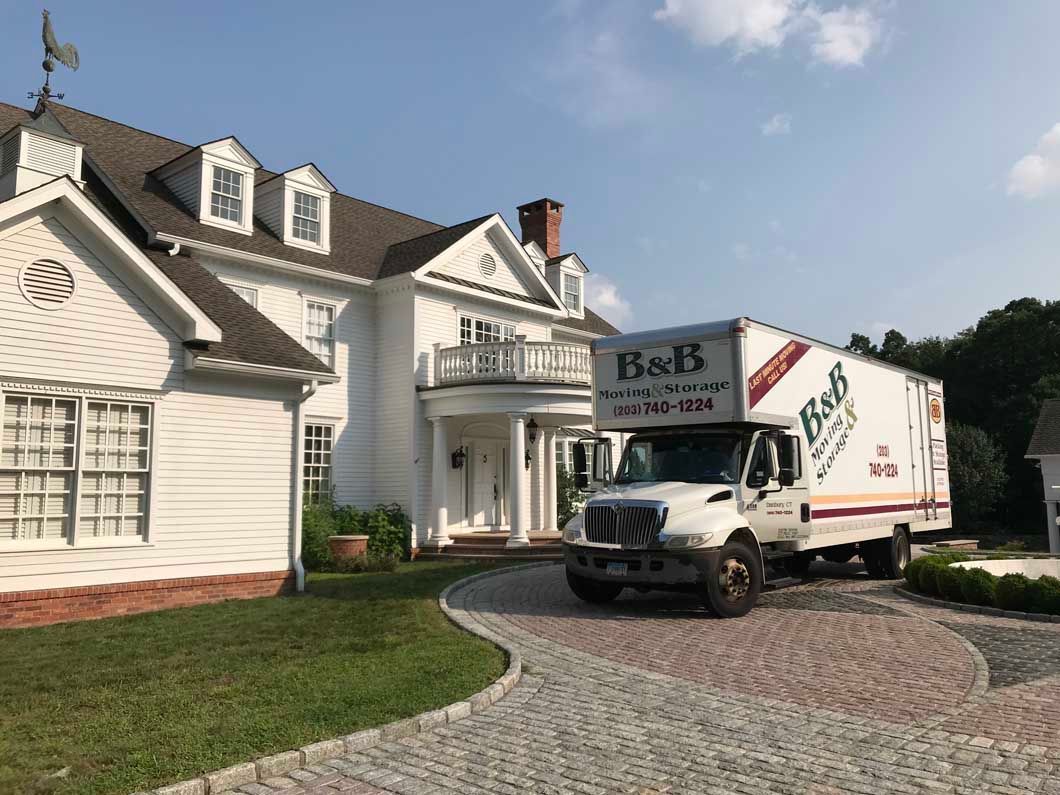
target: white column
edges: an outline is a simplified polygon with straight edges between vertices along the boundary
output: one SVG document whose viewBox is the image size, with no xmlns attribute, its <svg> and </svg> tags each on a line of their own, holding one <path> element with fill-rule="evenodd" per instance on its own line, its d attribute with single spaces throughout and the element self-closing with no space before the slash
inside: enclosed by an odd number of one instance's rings
<svg viewBox="0 0 1060 795">
<path fill-rule="evenodd" d="M 447 438 L 447 417 L 431 417 L 427 419 L 433 424 L 432 493 L 432 526 L 427 545 L 439 547 L 452 543 L 447 534 L 448 521 L 447 510 L 447 489 L 449 458 Z"/>
<path fill-rule="evenodd" d="M 1047 515 L 1047 528 L 1050 552 L 1054 554 L 1060 554 L 1060 527 L 1057 523 L 1058 513 L 1058 503 L 1054 501 L 1046 501 Z"/>
<path fill-rule="evenodd" d="M 523 492 L 526 475 L 525 462 L 525 413 L 508 413 L 510 421 L 509 503 L 510 537 L 506 545 L 508 547 L 529 547 L 527 512 L 527 507 Z"/>
<path fill-rule="evenodd" d="M 547 427 L 543 432 L 543 442 L 542 463 L 545 467 L 544 474 L 544 515 L 543 524 L 546 531 L 557 531 L 557 501 L 556 450 L 556 429 Z"/>
</svg>

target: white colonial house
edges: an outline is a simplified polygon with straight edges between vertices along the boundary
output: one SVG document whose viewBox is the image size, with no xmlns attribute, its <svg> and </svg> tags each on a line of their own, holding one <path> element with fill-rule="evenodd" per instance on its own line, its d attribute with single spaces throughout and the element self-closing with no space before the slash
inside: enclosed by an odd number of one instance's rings
<svg viewBox="0 0 1060 795">
<path fill-rule="evenodd" d="M 4 430 L 0 450 L 0 626 L 140 609 L 136 606 L 262 593 L 302 579 L 299 555 L 301 503 L 325 493 L 357 507 L 396 502 L 414 518 L 414 545 L 441 548 L 455 531 L 507 531 L 511 546 L 527 545 L 528 531 L 556 529 L 556 466 L 590 421 L 588 343 L 616 330 L 584 305 L 585 263 L 559 247 L 563 204 L 547 198 L 519 206 L 520 236 L 496 213 L 446 227 L 341 194 L 314 163 L 268 172 L 235 137 L 190 146 L 50 101 L 31 111 L 0 103 L 0 396 Z"/>
</svg>

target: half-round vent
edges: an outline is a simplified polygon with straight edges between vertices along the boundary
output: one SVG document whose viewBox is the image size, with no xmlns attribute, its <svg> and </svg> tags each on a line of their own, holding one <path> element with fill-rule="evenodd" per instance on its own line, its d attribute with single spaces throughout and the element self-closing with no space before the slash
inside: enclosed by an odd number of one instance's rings
<svg viewBox="0 0 1060 795">
<path fill-rule="evenodd" d="M 484 253 L 480 258 L 479 265 L 480 271 L 484 276 L 489 277 L 493 276 L 496 272 L 497 267 L 495 258 L 490 253 Z"/>
<path fill-rule="evenodd" d="M 726 490 L 715 494 L 708 498 L 706 502 L 711 503 L 726 501 L 734 497 L 734 493 L 730 490 Z"/>
<path fill-rule="evenodd" d="M 50 260 L 37 260 L 25 265 L 19 273 L 19 286 L 24 296 L 36 307 L 47 310 L 59 309 L 73 298 L 76 288 L 76 281 L 72 272 L 63 264 Z"/>
</svg>

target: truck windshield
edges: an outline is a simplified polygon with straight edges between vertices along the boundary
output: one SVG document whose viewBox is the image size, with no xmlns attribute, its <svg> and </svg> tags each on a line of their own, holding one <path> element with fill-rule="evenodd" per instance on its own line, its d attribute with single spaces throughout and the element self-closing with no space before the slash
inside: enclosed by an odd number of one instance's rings
<svg viewBox="0 0 1060 795">
<path fill-rule="evenodd" d="M 662 435 L 640 435 L 630 441 L 615 484 L 671 481 L 710 484 L 731 484 L 739 481 L 741 437 L 737 435 L 702 434 L 686 436 Z"/>
</svg>

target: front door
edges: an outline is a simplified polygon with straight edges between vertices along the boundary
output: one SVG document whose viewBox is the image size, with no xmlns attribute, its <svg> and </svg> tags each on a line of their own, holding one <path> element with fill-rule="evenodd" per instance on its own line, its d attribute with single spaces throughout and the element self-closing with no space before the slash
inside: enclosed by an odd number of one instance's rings
<svg viewBox="0 0 1060 795">
<path fill-rule="evenodd" d="M 501 510 L 503 487 L 503 458 L 505 448 L 501 442 L 493 441 L 481 441 L 474 444 L 475 456 L 473 471 L 473 499 L 472 524 L 476 526 L 487 526 L 496 527 L 502 524 Z"/>
</svg>

